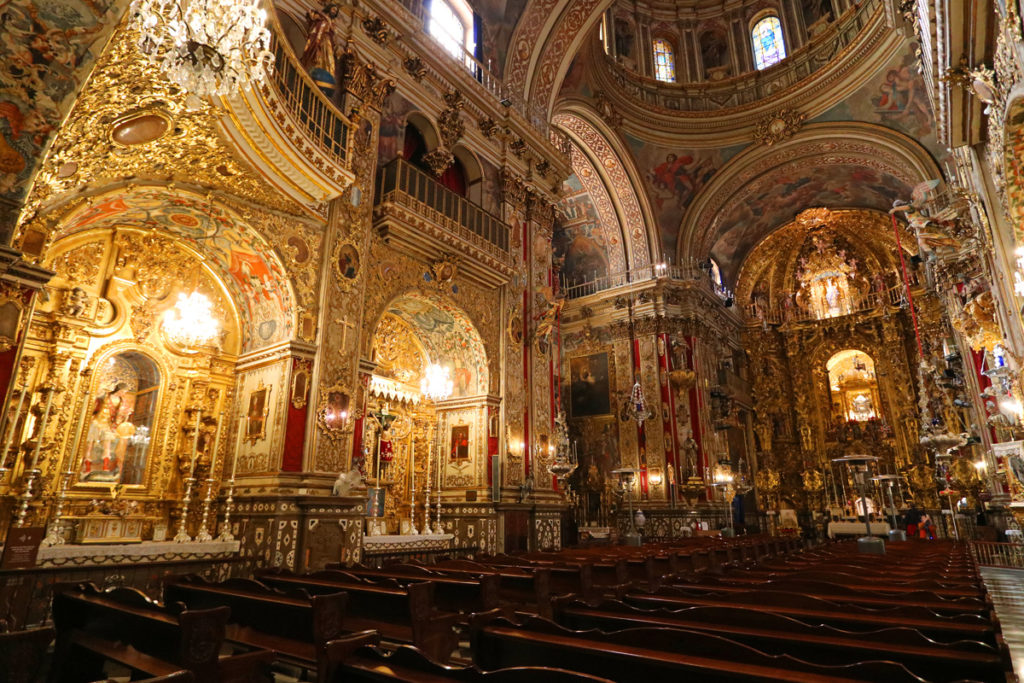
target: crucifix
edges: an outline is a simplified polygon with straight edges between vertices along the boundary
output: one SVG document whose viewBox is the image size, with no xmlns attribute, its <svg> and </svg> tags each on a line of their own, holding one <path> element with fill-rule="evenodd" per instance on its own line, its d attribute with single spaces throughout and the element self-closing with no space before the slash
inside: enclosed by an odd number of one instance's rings
<svg viewBox="0 0 1024 683">
<path fill-rule="evenodd" d="M 342 336 L 339 351 L 340 353 L 345 354 L 346 346 L 347 333 L 349 329 L 355 329 L 355 323 L 350 320 L 335 319 L 333 322 L 342 326 Z"/>
</svg>

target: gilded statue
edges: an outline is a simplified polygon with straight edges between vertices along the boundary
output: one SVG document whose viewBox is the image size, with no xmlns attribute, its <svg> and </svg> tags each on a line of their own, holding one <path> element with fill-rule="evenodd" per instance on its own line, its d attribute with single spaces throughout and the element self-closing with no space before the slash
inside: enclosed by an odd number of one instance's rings
<svg viewBox="0 0 1024 683">
<path fill-rule="evenodd" d="M 334 94 L 336 69 L 335 54 L 335 32 L 334 23 L 340 13 L 340 6 L 332 2 L 328 2 L 319 10 L 309 10 L 306 15 L 307 25 L 306 44 L 301 59 L 301 65 L 308 70 L 316 85 L 329 97 Z"/>
</svg>

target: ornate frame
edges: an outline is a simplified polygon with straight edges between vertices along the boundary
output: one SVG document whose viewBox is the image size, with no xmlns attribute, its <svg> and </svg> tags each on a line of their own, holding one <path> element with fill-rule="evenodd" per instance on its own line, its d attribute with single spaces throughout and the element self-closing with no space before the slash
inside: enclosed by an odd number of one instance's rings
<svg viewBox="0 0 1024 683">
<path fill-rule="evenodd" d="M 347 386 L 341 383 L 337 383 L 328 387 L 320 387 L 320 397 L 316 413 L 316 424 L 322 434 L 334 444 L 353 431 L 352 422 L 355 418 L 353 407 L 356 400 Z M 334 393 L 339 393 L 347 397 L 349 409 L 349 423 L 341 427 L 333 427 L 328 424 L 326 418 L 329 397 Z"/>
<path fill-rule="evenodd" d="M 0 353 L 7 352 L 15 346 L 21 333 L 25 313 L 24 292 L 19 286 L 3 282 L 0 286 L 0 312 L 12 305 L 17 309 L 17 315 L 13 325 L 13 337 L 6 336 L 7 329 L 0 328 Z"/>
<path fill-rule="evenodd" d="M 250 418 L 247 422 L 243 442 L 250 443 L 254 446 L 258 441 L 266 439 L 267 433 L 267 420 L 270 410 L 272 386 L 266 386 L 260 378 L 256 389 L 248 393 L 246 411 L 245 415 Z M 263 402 L 263 409 L 258 433 L 253 433 L 251 416 L 253 404 L 253 397 L 262 392 L 264 393 Z"/>
<path fill-rule="evenodd" d="M 291 405 L 296 409 L 300 410 L 306 407 L 311 389 L 311 372 L 312 364 L 310 360 L 297 359 L 293 367 L 290 394 Z M 299 377 L 305 377 L 305 384 L 303 389 L 299 391 Z"/>
<path fill-rule="evenodd" d="M 364 266 L 364 256 L 361 249 L 354 241 L 347 239 L 340 239 L 336 245 L 332 253 L 332 267 L 340 288 L 344 292 L 350 291 L 360 277 Z M 351 249 L 354 253 L 356 258 L 355 269 L 351 276 L 344 274 L 347 272 L 342 269 L 340 261 L 343 252 L 346 248 Z"/>
</svg>

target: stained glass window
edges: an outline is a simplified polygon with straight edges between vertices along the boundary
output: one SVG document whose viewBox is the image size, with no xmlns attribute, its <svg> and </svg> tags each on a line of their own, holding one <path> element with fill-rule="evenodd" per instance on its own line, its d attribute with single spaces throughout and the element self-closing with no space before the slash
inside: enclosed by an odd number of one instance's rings
<svg viewBox="0 0 1024 683">
<path fill-rule="evenodd" d="M 674 53 L 670 44 L 665 39 L 656 39 L 653 43 L 653 47 L 655 76 L 657 80 L 665 82 L 676 82 L 675 72 Z"/>
<path fill-rule="evenodd" d="M 755 65 L 759 71 L 775 64 L 786 57 L 786 53 L 780 20 L 777 16 L 769 15 L 758 21 L 752 29 L 752 36 Z"/>
</svg>

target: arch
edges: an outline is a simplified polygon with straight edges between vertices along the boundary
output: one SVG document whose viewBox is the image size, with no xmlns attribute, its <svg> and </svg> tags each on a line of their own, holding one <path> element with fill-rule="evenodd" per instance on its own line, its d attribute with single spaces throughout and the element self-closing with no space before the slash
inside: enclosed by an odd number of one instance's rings
<svg viewBox="0 0 1024 683">
<path fill-rule="evenodd" d="M 771 146 L 760 145 L 748 148 L 735 156 L 717 172 L 683 216 L 677 243 L 677 258 L 701 258 L 710 252 L 718 261 L 728 281 L 734 281 L 742 263 L 753 247 L 777 228 L 793 220 L 796 214 L 809 207 L 871 209 L 887 212 L 895 199 L 909 197 L 913 187 L 926 180 L 941 177 L 941 171 L 928 152 L 916 141 L 903 134 L 880 125 L 848 122 L 809 125 L 788 140 Z"/>
<path fill-rule="evenodd" d="M 294 290 L 286 269 L 274 248 L 236 213 L 221 203 L 194 192 L 157 186 L 116 188 L 94 197 L 92 201 L 73 208 L 57 222 L 57 228 L 49 234 L 51 243 L 88 230 L 131 227 L 167 236 L 186 248 L 215 272 L 239 310 L 243 323 L 243 351 L 251 351 L 295 336 L 299 311 Z"/>
<path fill-rule="evenodd" d="M 843 418 L 847 421 L 865 421 L 882 417 L 880 394 L 875 367 L 875 362 L 871 355 L 859 349 L 847 348 L 833 354 L 826 362 L 826 368 L 831 397 L 831 419 Z"/>
<path fill-rule="evenodd" d="M 462 60 L 472 55 L 475 45 L 473 23 L 473 13 L 466 0 L 432 0 L 429 6 L 429 13 L 426 23 L 427 33 L 435 40 L 455 59 Z"/>
<path fill-rule="evenodd" d="M 483 205 L 483 167 L 476 154 L 467 147 L 458 143 L 452 150 L 455 161 L 461 165 L 464 174 L 465 188 L 465 196 L 471 201 L 479 205 Z"/>
<path fill-rule="evenodd" d="M 656 37 L 652 43 L 652 47 L 654 70 L 654 75 L 657 80 L 662 82 L 673 83 L 677 81 L 676 70 L 675 50 L 671 41 L 665 37 Z"/>
<path fill-rule="evenodd" d="M 750 32 L 755 68 L 759 70 L 763 70 L 779 62 L 786 57 L 787 52 L 781 20 L 776 10 L 772 9 L 756 14 L 750 24 Z"/>
<path fill-rule="evenodd" d="M 418 111 L 413 111 L 406 115 L 406 126 L 413 126 L 422 137 L 426 146 L 426 151 L 432 151 L 441 145 L 441 139 L 438 129 L 434 122 L 424 114 Z"/>
<path fill-rule="evenodd" d="M 459 398 L 484 395 L 489 392 L 489 375 L 486 350 L 481 336 L 476 326 L 462 310 L 444 297 L 418 290 L 410 290 L 393 297 L 386 305 L 371 329 L 376 331 L 387 316 L 393 316 L 401 321 L 413 331 L 427 363 L 437 363 L 449 369 L 454 383 L 453 398 Z"/>
<path fill-rule="evenodd" d="M 628 269 L 645 267 L 660 259 L 660 239 L 657 232 L 656 223 L 645 192 L 635 190 L 642 187 L 639 174 L 633 164 L 633 157 L 622 146 L 620 140 L 589 107 L 577 102 L 565 104 L 553 118 L 553 123 L 566 133 L 586 155 L 600 175 L 605 187 L 614 189 L 610 195 L 622 227 Z"/>
</svg>

